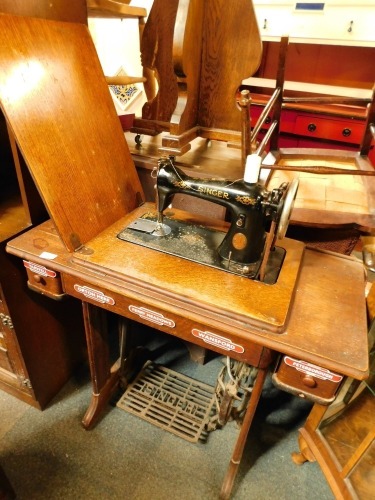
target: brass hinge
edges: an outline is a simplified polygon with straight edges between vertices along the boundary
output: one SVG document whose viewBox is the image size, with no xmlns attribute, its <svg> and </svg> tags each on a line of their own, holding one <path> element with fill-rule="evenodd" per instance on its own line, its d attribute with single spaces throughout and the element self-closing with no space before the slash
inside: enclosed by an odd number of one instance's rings
<svg viewBox="0 0 375 500">
<path fill-rule="evenodd" d="M 11 329 L 13 329 L 14 328 L 11 317 L 8 315 L 3 314 L 5 313 L 0 313 L 0 320 L 4 326 L 6 326 Z"/>
<path fill-rule="evenodd" d="M 31 383 L 29 379 L 23 379 L 22 381 L 22 385 L 26 386 L 28 389 L 32 389 L 32 387 Z"/>
</svg>

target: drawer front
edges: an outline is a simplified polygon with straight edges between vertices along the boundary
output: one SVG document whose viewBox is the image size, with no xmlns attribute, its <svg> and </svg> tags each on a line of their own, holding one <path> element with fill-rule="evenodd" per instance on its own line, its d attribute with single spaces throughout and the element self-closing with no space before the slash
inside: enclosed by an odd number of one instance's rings
<svg viewBox="0 0 375 500">
<path fill-rule="evenodd" d="M 28 280 L 28 287 L 32 290 L 47 296 L 55 300 L 61 300 L 64 296 L 60 274 L 41 265 L 25 260 L 23 262 L 27 272 Z"/>
<path fill-rule="evenodd" d="M 21 392 L 34 397 L 34 394 L 22 362 L 17 339 L 11 316 L 8 309 L 1 285 L 0 283 L 0 382 L 5 384 L 5 386 L 10 386 Z"/>
<path fill-rule="evenodd" d="M 262 112 L 263 112 L 264 106 L 260 105 L 255 105 L 255 104 L 250 106 L 250 123 L 251 127 L 255 126 Z M 266 118 L 264 123 L 262 127 L 262 129 L 268 129 L 272 120 L 272 110 L 271 112 Z"/>
<path fill-rule="evenodd" d="M 357 120 L 346 120 L 334 119 L 327 117 L 319 117 L 312 115 L 301 116 L 301 115 L 296 118 L 294 130 L 295 134 L 307 137 L 313 137 L 321 139 L 343 142 L 354 144 L 360 144 L 364 133 L 364 123 Z"/>
<path fill-rule="evenodd" d="M 372 9 L 374 5 L 372 0 L 350 1 L 343 2 L 335 1 L 325 2 L 322 10 L 317 9 L 311 10 L 315 2 L 302 2 L 303 8 L 296 9 L 297 2 L 282 0 L 254 0 L 254 5 L 260 31 L 262 38 L 266 40 L 270 37 L 279 37 L 287 34 L 291 37 L 314 39 L 323 41 L 336 40 L 341 40 L 343 45 L 358 42 L 364 43 L 373 42 L 373 20 Z"/>
<path fill-rule="evenodd" d="M 69 294 L 81 300 L 101 307 L 110 311 L 155 328 L 166 333 L 176 336 L 181 339 L 201 346 L 224 355 L 230 356 L 257 367 L 267 367 L 273 359 L 273 353 L 268 349 L 244 339 L 239 340 L 229 333 L 223 332 L 202 323 L 174 313 L 169 310 L 168 305 L 163 309 L 157 305 L 146 303 L 131 295 L 125 296 L 98 286 L 94 286 L 87 282 L 73 277 L 63 275 L 64 290 Z"/>
<path fill-rule="evenodd" d="M 289 133 L 293 132 L 297 115 L 296 111 L 283 109 L 281 112 L 280 127 L 280 131 Z M 256 125 L 257 121 L 264 109 L 264 105 L 255 105 L 255 104 L 250 107 L 250 123 L 252 128 Z M 273 121 L 273 112 L 272 109 L 267 116 L 265 120 L 261 129 L 268 129 Z"/>
<path fill-rule="evenodd" d="M 358 146 L 362 141 L 365 129 L 363 121 L 352 119 L 334 118 L 330 116 L 321 116 L 314 114 L 300 114 L 299 111 L 283 109 L 281 113 L 280 132 L 290 134 L 298 135 L 307 138 L 321 139 L 325 141 L 336 141 L 345 144 L 354 145 Z M 258 118 L 264 108 L 260 106 L 252 106 L 251 111 L 251 126 L 254 127 Z M 272 120 L 272 111 L 263 126 L 262 129 L 267 129 Z"/>
<path fill-rule="evenodd" d="M 272 379 L 275 385 L 281 389 L 304 398 L 305 397 L 315 402 L 322 404 L 330 404 L 334 399 L 343 379 L 341 375 L 313 364 L 287 356 L 282 356 Z"/>
</svg>

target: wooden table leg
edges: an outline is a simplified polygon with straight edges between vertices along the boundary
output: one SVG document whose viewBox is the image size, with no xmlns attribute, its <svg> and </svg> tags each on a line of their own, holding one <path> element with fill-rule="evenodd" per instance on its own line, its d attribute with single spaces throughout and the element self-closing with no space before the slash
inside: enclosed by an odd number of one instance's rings
<svg viewBox="0 0 375 500">
<path fill-rule="evenodd" d="M 118 385 L 119 381 L 119 366 L 112 368 L 110 359 L 108 337 L 108 329 L 106 311 L 97 306 L 95 306 L 83 301 L 83 312 L 90 370 L 93 391 L 90 404 L 82 421 L 83 426 L 88 430 L 93 427 L 112 396 Z"/>
<path fill-rule="evenodd" d="M 243 421 L 232 455 L 221 490 L 220 499 L 225 500 L 229 499 L 231 494 L 232 489 L 238 470 L 249 430 L 260 398 L 268 370 L 266 369 L 259 369 L 248 406 Z"/>
<path fill-rule="evenodd" d="M 318 427 L 323 417 L 326 412 L 328 407 L 326 405 L 322 405 L 315 403 L 305 423 L 303 428 L 299 430 L 299 434 L 298 441 L 300 452 L 292 452 L 292 459 L 295 464 L 300 465 L 306 462 L 306 461 L 313 462 L 315 461 L 315 457 L 312 452 L 305 438 L 306 435 L 313 435 Z"/>
</svg>

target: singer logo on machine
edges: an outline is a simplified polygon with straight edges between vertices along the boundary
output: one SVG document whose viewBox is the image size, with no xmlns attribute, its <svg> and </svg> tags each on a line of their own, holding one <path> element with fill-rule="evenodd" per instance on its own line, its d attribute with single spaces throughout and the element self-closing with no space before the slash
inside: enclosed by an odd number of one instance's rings
<svg viewBox="0 0 375 500">
<path fill-rule="evenodd" d="M 143 307 L 138 307 L 133 305 L 129 305 L 129 310 L 133 313 L 139 316 L 141 319 L 146 320 L 159 325 L 166 326 L 173 328 L 175 327 L 175 322 L 172 320 L 165 317 L 161 314 Z"/>
<path fill-rule="evenodd" d="M 52 271 L 41 265 L 28 261 L 23 261 L 25 267 L 31 271 L 32 272 L 36 274 L 48 277 L 52 277 L 52 278 L 56 277 L 56 272 Z"/>
<path fill-rule="evenodd" d="M 227 351 L 233 351 L 239 353 L 244 353 L 244 348 L 240 345 L 234 343 L 229 339 L 220 336 L 211 332 L 198 330 L 199 329 L 193 329 L 192 334 L 196 337 L 200 339 L 204 342 L 210 344 Z"/>
<path fill-rule="evenodd" d="M 308 375 L 324 380 L 328 380 L 337 383 L 341 381 L 343 377 L 340 375 L 332 372 L 328 370 L 312 364 L 286 356 L 285 355 L 284 361 L 287 365 L 294 368 L 298 371 L 305 373 Z"/>
<path fill-rule="evenodd" d="M 104 293 L 86 286 L 83 286 L 75 284 L 74 289 L 79 293 L 83 294 L 85 297 L 90 299 L 101 303 L 104 304 L 114 305 L 115 303 L 114 299 L 108 296 L 104 295 Z"/>
</svg>

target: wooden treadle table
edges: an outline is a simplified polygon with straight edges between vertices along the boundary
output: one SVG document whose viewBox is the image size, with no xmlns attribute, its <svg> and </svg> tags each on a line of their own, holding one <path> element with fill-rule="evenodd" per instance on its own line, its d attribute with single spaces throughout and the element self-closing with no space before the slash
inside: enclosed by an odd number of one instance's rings
<svg viewBox="0 0 375 500">
<path fill-rule="evenodd" d="M 258 367 L 258 376 L 223 485 L 222 496 L 228 499 L 242 454 L 244 444 L 261 392 L 263 383 L 270 363 L 276 353 L 282 354 L 284 359 L 290 359 L 341 379 L 344 375 L 359 379 L 367 378 L 367 337 L 363 271 L 361 264 L 347 257 L 313 250 L 306 250 L 303 256 L 293 304 L 283 332 L 267 331 L 251 318 L 247 325 L 234 306 L 239 302 L 246 316 L 246 306 L 250 301 L 248 296 L 242 297 L 242 289 L 247 285 L 241 277 L 227 275 L 221 271 L 209 270 L 212 287 L 212 302 L 208 304 L 208 289 L 203 289 L 185 273 L 186 269 L 202 272 L 201 266 L 193 262 L 187 267 L 177 258 L 153 251 L 151 266 L 148 252 L 137 249 L 139 259 L 131 272 L 134 261 L 126 246 L 115 255 L 119 264 L 99 267 L 83 265 L 65 249 L 53 224 L 49 221 L 10 242 L 8 251 L 26 260 L 29 274 L 29 286 L 46 294 L 60 279 L 63 292 L 82 300 L 85 320 L 93 389 L 92 399 L 82 423 L 87 429 L 94 425 L 119 383 L 119 365 L 111 366 L 108 351 L 108 335 L 102 313 L 107 310 L 144 324 L 153 326 L 166 333 Z M 301 371 L 287 366 L 291 371 L 288 376 L 286 388 L 300 394 L 310 390 L 318 401 L 326 394 L 326 388 L 319 377 L 314 379 L 315 387 L 310 388 L 311 377 L 300 378 Z M 226 312 L 218 304 L 223 297 L 217 297 L 216 289 L 220 287 L 225 291 L 227 283 L 237 287 L 230 295 L 234 302 L 230 301 Z M 277 305 L 269 303 L 269 317 L 278 312 Z M 172 276 L 178 277 L 176 291 L 172 291 Z M 164 320 L 163 324 L 155 325 L 153 317 Z M 340 385 L 332 381 L 333 391 Z M 41 270 L 45 270 L 44 278 L 40 279 Z M 126 277 L 121 272 L 121 267 L 126 270 Z M 194 336 L 197 331 L 203 335 Z"/>
</svg>

